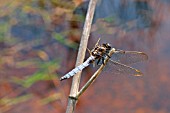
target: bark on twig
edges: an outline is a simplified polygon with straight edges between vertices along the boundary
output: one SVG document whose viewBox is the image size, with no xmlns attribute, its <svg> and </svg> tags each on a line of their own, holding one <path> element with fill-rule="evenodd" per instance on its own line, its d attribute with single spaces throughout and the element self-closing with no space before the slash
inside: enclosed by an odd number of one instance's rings
<svg viewBox="0 0 170 113">
<path fill-rule="evenodd" d="M 95 8 L 97 1 L 98 0 L 91 0 L 89 3 L 89 5 L 86 17 L 84 26 L 82 35 L 79 49 L 78 54 L 77 60 L 76 62 L 76 66 L 80 65 L 84 61 L 85 53 L 87 46 L 89 36 L 92 22 L 95 9 Z M 80 72 L 76 74 L 73 78 L 70 94 L 69 98 L 68 99 L 68 103 L 66 113 L 74 113 L 75 105 L 76 107 L 77 100 L 76 96 L 78 92 L 80 81 L 80 79 L 81 75 L 80 77 L 81 72 Z"/>
</svg>

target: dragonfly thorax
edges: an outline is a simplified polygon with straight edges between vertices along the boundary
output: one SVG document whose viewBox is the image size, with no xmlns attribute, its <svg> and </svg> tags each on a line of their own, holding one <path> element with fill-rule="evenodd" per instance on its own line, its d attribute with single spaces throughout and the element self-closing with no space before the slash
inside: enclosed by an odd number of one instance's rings
<svg viewBox="0 0 170 113">
<path fill-rule="evenodd" d="M 93 49 L 91 51 L 92 56 L 95 56 L 97 58 L 95 59 L 100 59 L 102 57 L 106 56 L 109 52 L 111 49 L 111 47 L 109 43 L 105 43 L 101 45 L 98 45 Z"/>
</svg>

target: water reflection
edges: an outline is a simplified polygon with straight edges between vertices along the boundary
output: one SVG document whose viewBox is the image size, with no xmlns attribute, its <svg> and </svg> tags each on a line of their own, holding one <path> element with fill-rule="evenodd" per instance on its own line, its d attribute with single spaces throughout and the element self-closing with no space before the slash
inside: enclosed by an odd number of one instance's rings
<svg viewBox="0 0 170 113">
<path fill-rule="evenodd" d="M 1 91 L 0 95 L 3 101 L 3 111 L 8 112 L 14 112 L 21 113 L 26 109 L 17 109 L 21 106 L 17 102 L 22 104 L 22 108 L 26 108 L 30 107 L 32 113 L 42 112 L 50 108 L 51 112 L 64 112 L 65 109 L 66 99 L 70 88 L 71 80 L 60 83 L 56 77 L 56 76 L 61 76 L 70 69 L 74 67 L 75 63 L 77 48 L 76 43 L 79 43 L 83 26 L 85 15 L 87 10 L 88 2 L 82 2 L 78 7 L 76 1 L 64 0 L 50 1 L 38 0 L 40 1 L 17 2 L 16 0 L 14 6 L 9 5 L 6 10 L 1 10 L 6 12 L 0 14 L 0 42 L 1 52 L 0 65 Z M 100 36 L 101 38 L 101 42 L 107 42 L 111 43 L 113 47 L 119 48 L 125 50 L 134 50 L 146 52 L 149 57 L 149 61 L 137 67 L 144 73 L 143 77 L 138 78 L 130 76 L 124 76 L 104 75 L 100 76 L 96 82 L 87 91 L 81 98 L 76 110 L 81 113 L 88 112 L 97 113 L 103 111 L 103 112 L 130 113 L 134 112 L 139 113 L 168 113 L 169 111 L 170 101 L 167 94 L 170 94 L 169 85 L 170 63 L 169 59 L 170 53 L 169 47 L 170 17 L 168 14 L 170 10 L 169 4 L 169 0 L 156 1 L 142 0 L 99 0 L 96 9 L 91 32 L 88 48 L 92 48 Z M 4 104 L 6 97 L 12 97 L 23 96 L 30 93 L 34 96 L 29 102 L 22 100 L 15 100 L 16 103 L 11 104 L 5 103 Z M 91 68 L 87 68 L 84 72 L 82 78 L 82 84 L 92 75 Z M 55 98 L 51 98 L 51 95 L 55 95 L 56 91 L 60 93 L 61 96 Z M 42 98 L 46 105 L 42 106 L 41 102 Z M 103 95 L 106 99 L 102 99 Z M 106 109 L 102 109 L 104 105 Z"/>
<path fill-rule="evenodd" d="M 98 4 L 96 8 L 95 14 L 93 22 L 94 24 L 98 19 L 109 18 L 113 18 L 114 20 L 112 24 L 116 24 L 114 25 L 120 26 L 120 24 L 123 24 L 125 27 L 127 23 L 134 20 L 136 21 L 136 25 L 133 27 L 141 28 L 150 27 L 151 24 L 152 10 L 151 6 L 145 1 L 127 1 L 125 2 L 113 0 L 105 1 L 107 0 L 101 0 Z M 88 1 L 86 2 L 84 2 L 74 10 L 74 14 L 78 14 L 84 16 L 84 18 L 87 10 L 88 5 Z"/>
</svg>

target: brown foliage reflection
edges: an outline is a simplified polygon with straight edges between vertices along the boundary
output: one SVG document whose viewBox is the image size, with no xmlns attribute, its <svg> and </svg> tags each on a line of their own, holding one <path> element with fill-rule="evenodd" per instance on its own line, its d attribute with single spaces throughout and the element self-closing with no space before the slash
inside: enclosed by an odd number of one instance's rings
<svg viewBox="0 0 170 113">
<path fill-rule="evenodd" d="M 47 113 L 61 113 L 65 112 L 67 98 L 71 83 L 71 79 L 61 82 L 59 82 L 58 78 L 74 67 L 76 58 L 77 50 L 76 44 L 79 43 L 82 30 L 84 16 L 77 15 L 75 9 L 84 4 L 77 5 L 83 1 L 79 0 L 70 1 L 64 0 L 60 5 L 60 2 L 49 1 L 47 2 L 40 0 L 37 2 L 25 2 L 15 1 L 14 4 L 8 4 L 6 3 L 1 3 L 1 7 L 5 13 L 0 13 L 0 49 L 1 47 L 0 56 L 0 111 L 4 113 Z M 125 76 L 115 76 L 111 74 L 101 74 L 94 84 L 84 93 L 78 102 L 76 110 L 77 113 L 158 113 L 169 113 L 170 99 L 169 79 L 170 71 L 169 72 L 170 62 L 169 58 L 170 56 L 169 44 L 170 40 L 170 17 L 169 13 L 170 9 L 168 0 L 157 1 L 141 0 L 133 0 L 137 3 L 141 2 L 148 5 L 152 8 L 139 10 L 138 15 L 128 19 L 121 13 L 131 15 L 124 9 L 133 8 L 133 5 L 129 7 L 129 1 L 125 0 L 121 0 L 119 4 L 121 9 L 119 15 L 113 18 L 103 16 L 96 17 L 92 27 L 88 48 L 91 49 L 94 45 L 97 39 L 100 37 L 102 42 L 107 42 L 111 43 L 113 47 L 125 50 L 131 50 L 142 51 L 148 54 L 149 58 L 148 62 L 140 63 L 142 64 L 132 65 L 140 69 L 145 75 L 141 77 Z M 81 82 L 81 86 L 85 83 L 95 70 L 96 69 L 91 66 L 83 71 Z M 105 8 L 98 12 L 106 14 Z M 110 12 L 112 7 L 107 7 Z M 143 25 L 139 22 L 147 22 Z M 109 0 L 114 3 L 116 2 L 113 0 Z M 35 3 L 38 6 L 35 8 Z M 142 7 L 140 4 L 138 7 Z M 85 10 L 83 6 L 83 11 Z M 89 56 L 87 52 L 87 57 Z"/>
</svg>

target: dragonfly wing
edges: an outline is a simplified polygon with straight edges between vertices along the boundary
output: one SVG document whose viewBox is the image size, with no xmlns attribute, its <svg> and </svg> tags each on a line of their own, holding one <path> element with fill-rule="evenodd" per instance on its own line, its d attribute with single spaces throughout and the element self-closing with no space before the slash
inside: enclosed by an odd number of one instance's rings
<svg viewBox="0 0 170 113">
<path fill-rule="evenodd" d="M 127 51 L 119 50 L 115 52 L 111 57 L 112 60 L 123 64 L 131 64 L 143 61 L 145 61 L 149 58 L 148 57 L 145 53 L 136 51 Z"/>
<path fill-rule="evenodd" d="M 109 68 L 108 68 L 110 71 L 107 70 L 107 72 L 112 73 L 116 75 L 121 75 L 119 74 L 127 75 L 142 76 L 143 75 L 142 72 L 141 72 L 138 70 L 129 66 L 125 65 L 115 61 L 109 60 L 109 63 L 108 61 L 107 66 L 109 66 Z"/>
</svg>

